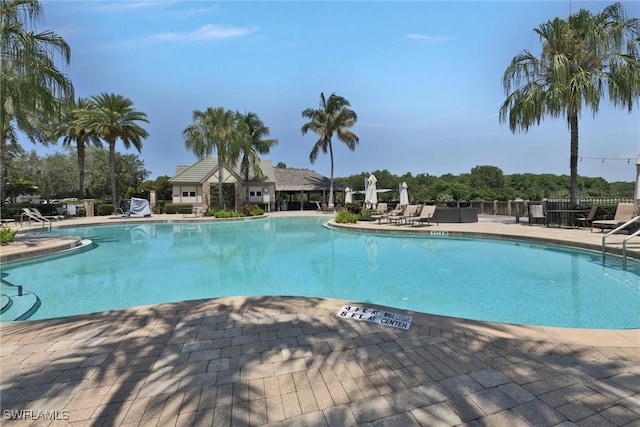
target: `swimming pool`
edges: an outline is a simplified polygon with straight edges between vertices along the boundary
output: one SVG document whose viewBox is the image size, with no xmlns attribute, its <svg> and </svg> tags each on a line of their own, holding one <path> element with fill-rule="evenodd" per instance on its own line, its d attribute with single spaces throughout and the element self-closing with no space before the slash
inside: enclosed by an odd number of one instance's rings
<svg viewBox="0 0 640 427">
<path fill-rule="evenodd" d="M 3 278 L 11 283 L 23 285 L 23 291 L 39 297 L 42 306 L 28 319 L 44 319 L 149 304 L 225 296 L 288 295 L 335 298 L 436 314 L 488 321 L 566 327 L 619 329 L 640 327 L 640 263 L 633 261 L 624 270 L 611 263 L 604 265 L 598 253 L 524 242 L 450 237 L 394 236 L 344 232 L 323 227 L 326 217 L 289 217 L 237 222 L 205 223 L 160 223 L 113 225 L 59 230 L 52 233 L 78 236 L 95 242 L 91 249 L 29 262 L 8 263 L 3 268 Z"/>
</svg>

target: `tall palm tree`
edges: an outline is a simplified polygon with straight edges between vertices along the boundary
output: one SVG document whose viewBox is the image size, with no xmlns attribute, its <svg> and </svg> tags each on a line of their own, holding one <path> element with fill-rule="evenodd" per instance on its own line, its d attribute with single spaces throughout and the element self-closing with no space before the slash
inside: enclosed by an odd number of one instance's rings
<svg viewBox="0 0 640 427">
<path fill-rule="evenodd" d="M 146 114 L 133 108 L 133 102 L 129 99 L 117 94 L 102 94 L 91 97 L 86 108 L 78 111 L 78 116 L 75 122 L 77 127 L 106 142 L 109 147 L 109 173 L 112 196 L 115 211 L 119 205 L 116 183 L 115 162 L 116 164 L 115 147 L 118 138 L 127 149 L 132 145 L 140 152 L 142 147 L 142 139 L 147 137 L 148 133 L 138 122 L 149 123 Z"/>
<path fill-rule="evenodd" d="M 252 169 L 258 179 L 262 179 L 264 174 L 260 166 L 260 155 L 268 154 L 271 148 L 279 143 L 277 139 L 267 139 L 270 132 L 269 128 L 262 121 L 257 114 L 252 111 L 241 116 L 249 136 L 243 140 L 240 149 L 242 158 L 241 161 L 241 171 L 245 179 L 246 193 L 245 199 L 249 200 L 249 189 L 248 185 L 250 170 Z"/>
<path fill-rule="evenodd" d="M 69 78 L 56 67 L 56 61 L 60 60 L 68 66 L 70 62 L 70 47 L 62 38 L 52 31 L 36 32 L 35 27 L 42 17 L 42 8 L 37 0 L 0 0 L 0 151 L 4 152 L 7 142 L 17 143 L 17 128 L 34 141 L 46 143 L 48 138 L 42 124 L 47 122 L 60 111 L 60 98 L 73 98 L 73 86 Z M 6 169 L 5 162 L 0 163 L 0 193 L 4 192 Z"/>
<path fill-rule="evenodd" d="M 331 164 L 329 203 L 329 207 L 333 207 L 334 160 L 332 142 L 332 138 L 335 134 L 350 150 L 354 150 L 359 141 L 358 136 L 349 129 L 357 122 L 357 114 L 349 108 L 351 104 L 345 98 L 334 93 L 326 100 L 323 92 L 320 95 L 320 108 L 316 109 L 308 108 L 302 112 L 302 116 L 310 120 L 302 126 L 301 131 L 304 136 L 310 130 L 318 135 L 318 139 L 313 147 L 309 157 L 311 163 L 314 163 L 320 151 L 325 154 L 329 151 Z"/>
<path fill-rule="evenodd" d="M 578 160 L 578 119 L 584 106 L 589 107 L 595 117 L 602 99 L 608 91 L 610 102 L 617 107 L 625 107 L 630 113 L 640 94 L 640 59 L 638 52 L 640 41 L 640 20 L 628 19 L 621 3 L 615 3 L 596 15 L 584 9 L 566 19 L 556 18 L 541 25 L 534 30 L 539 36 L 543 46 L 540 58 L 525 50 L 513 58 L 503 75 L 503 85 L 507 97 L 500 109 L 499 118 L 501 123 L 508 121 L 511 132 L 526 131 L 533 125 L 538 125 L 543 117 L 566 117 L 570 135 L 570 204 L 577 204 L 578 198 L 577 164 Z"/>
<path fill-rule="evenodd" d="M 190 150 L 200 159 L 212 155 L 216 150 L 218 161 L 218 209 L 223 209 L 223 194 L 224 170 L 225 164 L 234 168 L 239 156 L 239 148 L 246 133 L 239 130 L 240 121 L 238 113 L 219 107 L 209 107 L 204 111 L 194 110 L 192 117 L 194 123 L 183 130 L 183 136 L 185 140 L 185 147 Z"/>
<path fill-rule="evenodd" d="M 77 123 L 83 119 L 83 112 L 90 108 L 89 100 L 85 98 L 79 98 L 77 101 L 69 100 L 65 105 L 60 121 L 56 126 L 55 135 L 63 138 L 63 145 L 75 148 L 77 154 L 79 187 L 78 198 L 83 200 L 84 196 L 85 160 L 85 149 L 89 144 L 100 147 L 102 142 L 98 136 Z"/>
</svg>

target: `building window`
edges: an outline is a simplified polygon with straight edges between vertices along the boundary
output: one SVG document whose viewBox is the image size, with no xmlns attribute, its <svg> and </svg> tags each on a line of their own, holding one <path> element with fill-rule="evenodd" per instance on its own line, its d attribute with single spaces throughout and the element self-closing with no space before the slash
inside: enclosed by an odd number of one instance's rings
<svg viewBox="0 0 640 427">
<path fill-rule="evenodd" d="M 189 193 L 187 191 L 183 191 L 182 194 L 183 197 L 188 197 Z"/>
<path fill-rule="evenodd" d="M 249 197 L 255 197 L 255 191 L 250 191 L 249 195 L 251 196 Z"/>
<path fill-rule="evenodd" d="M 189 195 L 190 197 L 194 197 L 196 196 L 196 192 L 194 191 L 190 192 Z"/>
</svg>

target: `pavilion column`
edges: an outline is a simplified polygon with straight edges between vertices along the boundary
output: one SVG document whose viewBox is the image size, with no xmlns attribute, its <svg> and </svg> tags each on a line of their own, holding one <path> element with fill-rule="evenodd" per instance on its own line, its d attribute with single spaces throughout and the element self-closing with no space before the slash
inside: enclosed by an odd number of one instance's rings
<svg viewBox="0 0 640 427">
<path fill-rule="evenodd" d="M 301 199 L 300 197 L 301 203 L 300 210 L 303 211 L 304 209 L 304 191 L 301 191 Z"/>
</svg>

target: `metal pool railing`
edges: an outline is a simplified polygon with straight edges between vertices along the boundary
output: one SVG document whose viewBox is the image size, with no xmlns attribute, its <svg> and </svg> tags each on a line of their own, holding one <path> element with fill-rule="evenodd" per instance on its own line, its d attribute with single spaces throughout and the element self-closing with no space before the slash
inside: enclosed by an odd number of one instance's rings
<svg viewBox="0 0 640 427">
<path fill-rule="evenodd" d="M 619 226 L 602 237 L 602 253 L 603 259 L 606 255 L 606 238 L 626 228 L 636 222 L 640 222 L 640 216 L 636 216 L 636 217 Z M 626 265 L 626 242 L 631 238 L 640 235 L 640 229 L 624 239 L 623 242 L 623 249 L 622 254 L 623 260 L 623 264 Z"/>
</svg>

